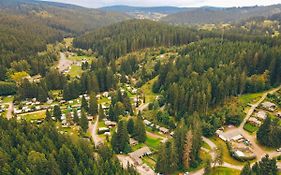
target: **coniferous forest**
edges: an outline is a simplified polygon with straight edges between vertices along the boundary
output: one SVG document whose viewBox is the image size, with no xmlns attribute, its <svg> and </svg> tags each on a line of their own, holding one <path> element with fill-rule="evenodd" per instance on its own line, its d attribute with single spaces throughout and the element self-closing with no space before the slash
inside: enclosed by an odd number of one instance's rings
<svg viewBox="0 0 281 175">
<path fill-rule="evenodd" d="M 225 174 L 277 175 L 277 163 L 281 158 L 281 43 L 280 30 L 281 20 L 280 5 L 257 7 L 222 9 L 209 7 L 190 9 L 173 7 L 145 8 L 139 11 L 126 11 L 132 7 L 115 6 L 107 8 L 94 9 L 54 2 L 44 2 L 33 0 L 0 0 L 0 175 L 113 175 L 162 174 L 187 173 L 195 170 L 206 175 Z M 169 20 L 182 15 L 192 17 L 194 14 L 200 23 L 174 23 Z M 207 14 L 215 14 L 210 21 L 217 21 L 210 24 L 202 17 Z M 231 14 L 244 15 L 236 21 Z M 268 8 L 277 10 L 269 13 Z M 176 19 L 183 22 L 188 19 Z M 225 19 L 230 14 L 230 20 Z"/>
</svg>

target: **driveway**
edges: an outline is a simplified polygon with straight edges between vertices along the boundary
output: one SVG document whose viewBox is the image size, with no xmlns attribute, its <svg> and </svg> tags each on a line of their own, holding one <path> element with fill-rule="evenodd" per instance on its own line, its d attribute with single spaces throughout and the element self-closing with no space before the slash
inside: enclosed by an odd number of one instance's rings
<svg viewBox="0 0 281 175">
<path fill-rule="evenodd" d="M 98 127 L 99 117 L 98 115 L 94 124 L 92 124 L 91 120 L 89 123 L 89 130 L 91 134 L 92 138 L 93 142 L 94 140 L 95 147 L 96 147 L 101 144 L 103 143 L 103 139 L 100 138 L 97 133 Z"/>
</svg>

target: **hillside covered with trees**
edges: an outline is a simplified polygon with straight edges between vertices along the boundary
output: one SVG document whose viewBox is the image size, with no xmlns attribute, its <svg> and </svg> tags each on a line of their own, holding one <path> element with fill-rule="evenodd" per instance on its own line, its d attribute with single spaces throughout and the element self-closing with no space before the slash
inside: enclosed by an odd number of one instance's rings
<svg viewBox="0 0 281 175">
<path fill-rule="evenodd" d="M 155 22 L 147 20 L 130 20 L 99 29 L 93 31 L 75 39 L 74 42 L 74 46 L 85 49 L 91 49 L 101 55 L 105 58 L 109 60 L 115 59 L 130 52 L 131 52 L 151 47 L 168 46 L 166 47 L 177 45 L 187 44 L 191 42 L 199 39 L 197 34 L 194 30 L 183 27 L 177 27 Z"/>
</svg>

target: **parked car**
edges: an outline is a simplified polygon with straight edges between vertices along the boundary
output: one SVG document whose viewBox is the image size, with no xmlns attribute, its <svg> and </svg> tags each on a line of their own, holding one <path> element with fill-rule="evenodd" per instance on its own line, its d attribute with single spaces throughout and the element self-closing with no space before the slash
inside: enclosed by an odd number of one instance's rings
<svg viewBox="0 0 281 175">
<path fill-rule="evenodd" d="M 281 152 L 281 148 L 279 148 L 275 151 L 280 152 Z"/>
</svg>

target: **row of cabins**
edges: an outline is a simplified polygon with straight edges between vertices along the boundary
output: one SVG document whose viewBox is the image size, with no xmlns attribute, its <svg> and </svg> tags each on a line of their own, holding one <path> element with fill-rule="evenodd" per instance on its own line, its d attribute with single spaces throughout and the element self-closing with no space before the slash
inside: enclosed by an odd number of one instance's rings
<svg viewBox="0 0 281 175">
<path fill-rule="evenodd" d="M 164 127 L 158 126 L 160 125 L 155 125 L 151 122 L 147 120 L 144 120 L 144 124 L 149 127 L 153 127 L 156 126 L 154 127 L 162 133 L 165 134 L 169 134 L 169 129 L 168 129 Z M 171 132 L 170 135 L 173 136 L 173 132 Z"/>
<path fill-rule="evenodd" d="M 257 112 L 255 114 L 249 118 L 247 122 L 253 125 L 258 127 L 261 126 L 262 122 L 268 117 L 266 112 L 262 110 Z"/>
</svg>

